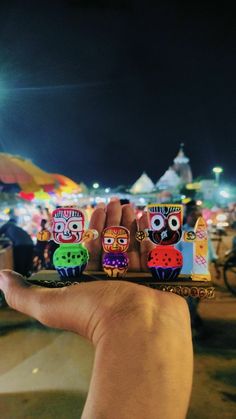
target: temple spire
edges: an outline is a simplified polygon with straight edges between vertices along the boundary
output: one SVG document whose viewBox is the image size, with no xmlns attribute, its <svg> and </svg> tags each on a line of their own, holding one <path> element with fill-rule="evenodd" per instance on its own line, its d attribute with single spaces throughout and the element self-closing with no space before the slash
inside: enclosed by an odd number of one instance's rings
<svg viewBox="0 0 236 419">
<path fill-rule="evenodd" d="M 184 184 L 193 182 L 192 181 L 192 173 L 191 168 L 189 164 L 189 158 L 185 155 L 184 150 L 184 143 L 181 143 L 180 146 L 179 151 L 177 155 L 174 160 L 174 163 L 173 168 L 179 176 L 181 180 Z"/>
<path fill-rule="evenodd" d="M 174 163 L 177 164 L 185 164 L 189 162 L 189 158 L 185 156 L 184 149 L 183 151 L 184 145 L 184 143 L 181 143 L 180 146 L 180 148 L 178 153 L 175 159 L 174 158 Z"/>
</svg>

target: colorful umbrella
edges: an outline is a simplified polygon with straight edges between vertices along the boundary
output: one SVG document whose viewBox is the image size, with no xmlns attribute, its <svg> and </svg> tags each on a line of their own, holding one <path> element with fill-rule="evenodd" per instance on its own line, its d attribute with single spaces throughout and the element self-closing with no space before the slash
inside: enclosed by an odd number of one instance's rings
<svg viewBox="0 0 236 419">
<path fill-rule="evenodd" d="M 79 193 L 83 192 L 81 186 L 68 177 L 65 176 L 60 174 L 51 174 L 51 175 L 57 183 L 56 189 L 55 187 L 56 192 L 75 193 Z"/>
<path fill-rule="evenodd" d="M 12 159 L 10 154 L 2 153 L 0 153 L 0 180 L 2 183 L 11 184 L 21 183 L 22 184 L 26 184 L 32 181 L 32 176 L 28 173 L 19 165 L 15 164 L 15 163 Z"/>
<path fill-rule="evenodd" d="M 2 184 L 11 185 L 18 184 L 21 190 L 25 192 L 34 192 L 41 189 L 45 187 L 53 189 L 55 183 L 55 179 L 48 173 L 44 171 L 27 159 L 22 158 L 21 156 L 17 156 L 5 153 L 0 153 L 0 180 Z"/>
</svg>

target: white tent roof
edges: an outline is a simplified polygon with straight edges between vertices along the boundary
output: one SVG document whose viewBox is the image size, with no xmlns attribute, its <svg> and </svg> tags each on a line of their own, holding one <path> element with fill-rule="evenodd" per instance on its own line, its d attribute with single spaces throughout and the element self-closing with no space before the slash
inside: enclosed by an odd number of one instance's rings
<svg viewBox="0 0 236 419">
<path fill-rule="evenodd" d="M 144 172 L 133 185 L 130 190 L 130 192 L 135 194 L 138 193 L 149 193 L 153 191 L 155 185 L 145 172 Z"/>
<path fill-rule="evenodd" d="M 181 182 L 180 178 L 175 171 L 170 167 L 158 181 L 156 185 L 158 188 L 163 189 L 173 188 L 177 186 Z"/>
</svg>

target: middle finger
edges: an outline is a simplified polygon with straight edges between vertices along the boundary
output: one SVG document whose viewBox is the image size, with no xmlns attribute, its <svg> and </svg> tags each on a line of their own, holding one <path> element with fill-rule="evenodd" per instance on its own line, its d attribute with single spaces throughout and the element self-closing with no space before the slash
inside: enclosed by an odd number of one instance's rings
<svg viewBox="0 0 236 419">
<path fill-rule="evenodd" d="M 121 225 L 127 228 L 130 232 L 130 243 L 128 251 L 129 261 L 129 266 L 128 270 L 131 271 L 140 271 L 140 265 L 139 248 L 139 244 L 137 241 L 135 236 L 137 231 L 137 223 L 135 213 L 133 207 L 129 204 L 127 204 L 122 206 L 122 212 Z"/>
</svg>

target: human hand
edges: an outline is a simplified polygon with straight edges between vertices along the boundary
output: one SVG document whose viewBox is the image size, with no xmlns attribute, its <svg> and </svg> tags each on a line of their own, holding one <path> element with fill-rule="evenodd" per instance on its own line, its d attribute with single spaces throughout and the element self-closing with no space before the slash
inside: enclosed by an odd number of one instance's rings
<svg viewBox="0 0 236 419">
<path fill-rule="evenodd" d="M 100 281 L 93 281 L 60 288 L 47 288 L 32 284 L 26 280 L 23 276 L 9 269 L 0 271 L 0 288 L 3 292 L 7 303 L 10 307 L 37 319 L 43 324 L 50 327 L 73 331 L 90 340 L 95 346 L 98 339 L 97 336 L 104 333 L 103 327 L 107 320 L 116 315 L 116 312 L 121 313 L 123 305 L 127 304 L 125 312 L 135 310 L 133 303 L 136 295 L 139 296 L 138 306 L 142 302 L 144 295 L 149 298 L 151 295 L 155 296 L 154 291 L 145 286 L 140 293 L 140 286 L 124 281 L 114 281 L 110 280 Z M 99 330 L 102 324 L 102 331 Z"/>
<path fill-rule="evenodd" d="M 140 288 L 135 285 L 122 281 L 97 281 L 90 283 L 81 283 L 79 289 L 75 288 L 77 286 L 59 289 L 46 289 L 36 286 L 29 286 L 20 275 L 9 270 L 5 270 L 1 272 L 0 281 L 0 286 L 4 292 L 6 300 L 11 307 L 37 318 L 43 323 L 51 327 L 57 327 L 75 331 L 91 340 L 94 335 L 94 328 L 90 318 L 96 319 L 95 325 L 110 316 L 110 310 L 120 310 L 119 305 L 130 299 L 133 301 L 132 295 L 136 293 L 140 293 Z M 101 268 L 102 245 L 101 244 L 101 233 L 105 227 L 117 225 L 121 225 L 130 230 L 130 245 L 128 251 L 130 263 L 128 268 L 132 271 L 136 271 L 145 270 L 147 255 L 153 243 L 145 240 L 140 244 L 135 238 L 138 227 L 133 207 L 129 204 L 121 205 L 119 200 L 113 200 L 106 207 L 97 207 L 94 211 L 92 215 L 89 227 L 90 230 L 96 229 L 99 234 L 95 240 L 87 243 L 90 253 L 89 269 L 97 270 Z M 79 297 L 80 301 L 78 311 L 85 315 L 80 317 L 80 323 L 73 314 Z M 147 227 L 147 217 L 145 213 L 140 219 L 139 228 L 142 230 Z M 153 291 L 143 288 L 141 292 L 142 297 L 153 295 L 157 298 L 157 293 L 153 294 Z M 63 303 L 64 310 L 62 317 L 58 311 Z M 46 309 L 42 310 L 38 303 L 43 302 Z M 36 308 L 31 312 L 31 303 Z M 109 316 L 104 312 L 104 308 L 109 312 Z M 128 306 L 132 311 L 131 304 L 129 302 Z"/>
</svg>

